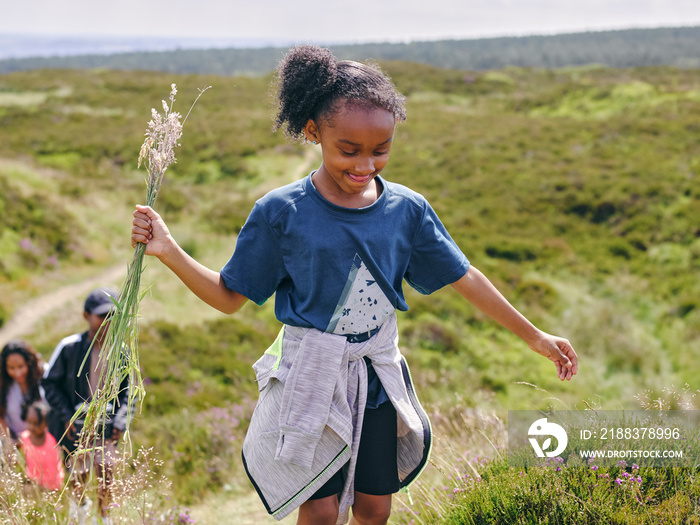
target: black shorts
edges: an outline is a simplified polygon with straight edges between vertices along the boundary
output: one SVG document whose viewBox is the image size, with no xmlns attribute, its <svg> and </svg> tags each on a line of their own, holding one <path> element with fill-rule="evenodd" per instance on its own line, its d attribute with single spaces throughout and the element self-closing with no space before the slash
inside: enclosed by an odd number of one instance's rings
<svg viewBox="0 0 700 525">
<path fill-rule="evenodd" d="M 385 402 L 375 409 L 369 409 L 365 410 L 355 474 L 354 489 L 358 492 L 373 495 L 384 495 L 396 493 L 399 489 L 399 484 L 397 462 L 397 416 L 396 411 L 391 402 Z M 319 499 L 333 495 L 339 495 L 343 488 L 346 468 L 342 468 L 332 477 L 313 495 L 308 499 Z"/>
</svg>

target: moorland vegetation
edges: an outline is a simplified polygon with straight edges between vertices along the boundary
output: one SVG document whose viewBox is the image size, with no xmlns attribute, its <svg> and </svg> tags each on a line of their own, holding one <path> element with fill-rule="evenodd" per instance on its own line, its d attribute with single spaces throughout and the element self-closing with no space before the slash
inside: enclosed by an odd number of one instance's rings
<svg viewBox="0 0 700 525">
<path fill-rule="evenodd" d="M 513 473 L 498 456 L 505 448 L 503 426 L 508 410 L 559 408 L 639 408 L 642 400 L 664 399 L 663 408 L 688 408 L 699 386 L 700 356 L 700 70 L 665 67 L 617 69 L 594 66 L 553 69 L 508 68 L 478 72 L 449 70 L 408 62 L 382 64 L 408 99 L 408 121 L 398 127 L 386 178 L 409 186 L 427 196 L 461 248 L 527 316 L 546 330 L 569 337 L 580 355 L 580 373 L 572 382 L 560 383 L 550 365 L 447 289 L 426 297 L 407 289 L 410 310 L 400 315 L 400 338 L 423 401 L 433 413 L 437 438 L 435 460 L 416 491 L 424 504 L 400 506 L 397 522 L 506 523 L 515 515 L 527 523 L 545 514 L 550 522 L 626 523 L 633 516 L 639 523 L 682 522 L 697 513 L 700 490 L 695 472 L 634 473 L 633 489 L 610 480 L 632 477 L 632 468 L 619 467 L 596 485 L 590 473 L 566 475 L 553 467 Z M 175 81 L 182 101 L 211 85 L 186 124 L 176 165 L 170 167 L 156 205 L 185 249 L 215 269 L 224 265 L 254 200 L 266 191 L 314 168 L 318 160 L 308 146 L 290 144 L 271 132 L 270 77 L 227 77 L 99 70 L 39 70 L 0 75 L 0 324 L 10 319 L 25 302 L 130 260 L 129 229 L 133 205 L 143 199 L 145 172 L 135 169 L 146 120 Z M 239 461 L 240 445 L 257 392 L 250 366 L 279 331 L 271 306 L 248 305 L 234 318 L 226 318 L 200 303 L 160 266 L 152 263 L 143 280 L 153 286 L 142 305 L 141 362 L 147 389 L 142 411 L 132 425 L 134 446 L 150 448 L 159 459 L 148 468 L 171 481 L 172 503 L 195 505 L 224 494 L 228 500 L 250 491 Z M 80 297 L 40 320 L 26 336 L 47 360 L 61 337 L 83 329 Z"/>
</svg>

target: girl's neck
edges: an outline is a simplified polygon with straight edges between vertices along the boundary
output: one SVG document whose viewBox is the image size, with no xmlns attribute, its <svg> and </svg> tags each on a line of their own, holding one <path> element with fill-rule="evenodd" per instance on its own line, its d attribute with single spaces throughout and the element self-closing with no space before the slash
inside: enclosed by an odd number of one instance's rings
<svg viewBox="0 0 700 525">
<path fill-rule="evenodd" d="M 45 431 L 42 435 L 38 436 L 34 434 L 30 434 L 30 440 L 33 445 L 39 447 L 44 445 L 46 441 L 46 433 Z"/>
</svg>

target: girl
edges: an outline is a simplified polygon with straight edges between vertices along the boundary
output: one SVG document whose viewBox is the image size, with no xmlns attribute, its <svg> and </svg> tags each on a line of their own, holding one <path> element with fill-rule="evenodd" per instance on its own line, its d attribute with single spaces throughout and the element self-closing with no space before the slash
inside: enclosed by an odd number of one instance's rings
<svg viewBox="0 0 700 525">
<path fill-rule="evenodd" d="M 0 354 L 0 434 L 5 433 L 16 439 L 27 428 L 26 417 L 28 405 L 43 398 L 39 384 L 42 375 L 41 359 L 36 351 L 25 342 L 20 340 L 14 340 L 7 343 Z"/>
<path fill-rule="evenodd" d="M 26 417 L 27 429 L 20 434 L 19 445 L 24 454 L 26 462 L 26 474 L 28 478 L 46 489 L 54 491 L 60 490 L 65 476 L 60 456 L 60 452 L 55 439 L 48 431 L 47 416 L 50 410 L 49 406 L 44 401 L 35 401 L 29 406 Z"/>
<path fill-rule="evenodd" d="M 277 128 L 284 128 L 289 136 L 321 146 L 322 164 L 305 179 L 273 191 L 257 202 L 238 237 L 235 252 L 220 273 L 205 268 L 186 254 L 172 238 L 162 218 L 149 207 L 137 206 L 134 216 L 131 244 L 146 243 L 146 253 L 162 260 L 201 300 L 226 313 L 236 313 L 248 299 L 260 305 L 275 293 L 275 315 L 284 325 L 279 337 L 254 366 L 261 394 L 243 448 L 244 465 L 268 511 L 279 520 L 298 507 L 298 524 L 347 522 L 347 511 L 352 507 L 352 524 L 384 524 L 390 517 L 392 494 L 412 482 L 425 466 L 432 437 L 427 417 L 416 398 L 405 361 L 399 353 L 395 310 L 408 310 L 402 290 L 403 279 L 423 294 L 450 285 L 477 307 L 523 339 L 534 350 L 554 362 L 559 379 L 570 379 L 577 371 L 577 356 L 568 341 L 542 332 L 516 311 L 459 250 L 423 196 L 379 176 L 389 159 L 396 123 L 405 119 L 404 99 L 379 69 L 351 61 L 337 61 L 330 51 L 313 46 L 300 46 L 291 50 L 278 67 L 279 82 Z"/>
</svg>

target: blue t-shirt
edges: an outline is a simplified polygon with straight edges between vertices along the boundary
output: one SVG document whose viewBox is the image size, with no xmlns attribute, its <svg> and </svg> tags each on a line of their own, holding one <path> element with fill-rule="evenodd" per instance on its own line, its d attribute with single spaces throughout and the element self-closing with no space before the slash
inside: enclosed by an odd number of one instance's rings
<svg viewBox="0 0 700 525">
<path fill-rule="evenodd" d="M 369 206 L 357 209 L 340 207 L 328 201 L 315 189 L 310 176 L 272 191 L 257 201 L 239 235 L 234 253 L 221 272 L 225 285 L 261 305 L 275 293 L 275 315 L 281 323 L 339 334 L 361 334 L 377 328 L 395 310 L 409 310 L 401 288 L 404 279 L 419 292 L 428 294 L 458 280 L 467 272 L 469 261 L 452 239 L 425 198 L 404 186 L 376 177 L 383 190 L 378 199 Z"/>
</svg>

